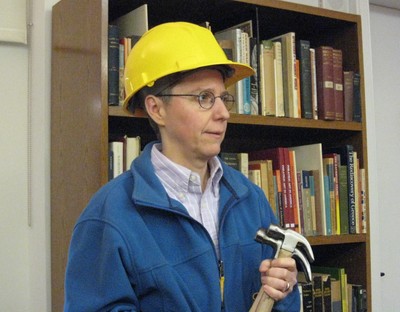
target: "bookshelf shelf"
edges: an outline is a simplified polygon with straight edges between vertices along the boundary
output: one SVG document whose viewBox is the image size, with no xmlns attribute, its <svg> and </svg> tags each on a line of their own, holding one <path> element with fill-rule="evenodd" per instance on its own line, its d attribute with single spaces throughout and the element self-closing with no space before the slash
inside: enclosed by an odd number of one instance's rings
<svg viewBox="0 0 400 312">
<path fill-rule="evenodd" d="M 365 243 L 367 240 L 367 235 L 365 234 L 345 234 L 343 235 L 319 236 L 308 236 L 307 238 L 310 243 L 312 246 L 327 245 L 347 244 L 354 243 Z"/>
<path fill-rule="evenodd" d="M 324 129 L 347 131 L 362 131 L 362 124 L 358 122 L 332 121 L 314 120 L 299 118 L 280 118 L 256 115 L 245 115 L 232 113 L 230 118 L 229 123 L 234 124 L 269 126 L 297 128 Z M 146 118 L 145 113 L 141 110 L 137 110 L 133 116 L 122 110 L 122 107 L 116 106 L 109 106 L 109 116 L 117 117 L 136 118 Z"/>
<path fill-rule="evenodd" d="M 239 152 L 256 150 L 261 148 L 283 146 L 288 147 L 316 143 L 329 147 L 352 144 L 360 157 L 360 165 L 367 171 L 368 167 L 363 78 L 363 58 L 361 36 L 361 16 L 348 14 L 277 0 L 247 0 L 225 1 L 199 0 L 189 1 L 129 0 L 60 0 L 52 9 L 52 53 L 51 180 L 51 229 L 52 311 L 63 311 L 64 279 L 69 244 L 73 227 L 79 215 L 93 194 L 108 181 L 108 142 L 112 137 L 124 134 L 140 135 L 143 145 L 155 138 L 143 111 L 137 110 L 135 116 L 129 116 L 121 107 L 108 105 L 108 63 L 108 23 L 147 2 L 148 6 L 149 27 L 168 21 L 180 20 L 198 23 L 209 21 L 214 32 L 258 17 L 259 38 L 270 38 L 293 30 L 299 38 L 310 39 L 314 46 L 329 44 L 343 50 L 343 64 L 348 70 L 357 71 L 361 76 L 361 110 L 363 118 L 361 122 L 327 121 L 305 119 L 242 115 L 232 113 L 222 150 L 229 152 Z M 364 286 L 368 294 L 368 310 L 371 309 L 370 236 L 366 234 L 322 236 L 312 236 L 308 238 L 313 247 L 318 265 L 342 265 L 348 273 L 349 279 Z"/>
</svg>

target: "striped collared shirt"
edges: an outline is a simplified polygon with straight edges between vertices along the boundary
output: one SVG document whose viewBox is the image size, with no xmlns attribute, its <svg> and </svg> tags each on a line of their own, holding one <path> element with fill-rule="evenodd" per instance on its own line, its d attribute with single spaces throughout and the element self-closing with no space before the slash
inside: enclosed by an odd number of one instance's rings
<svg viewBox="0 0 400 312">
<path fill-rule="evenodd" d="M 157 144 L 152 147 L 151 160 L 155 169 L 155 173 L 160 180 L 170 198 L 174 199 L 182 203 L 187 210 L 190 216 L 202 224 L 207 230 L 211 237 L 218 255 L 219 254 L 218 243 L 218 223 L 219 184 L 223 171 L 220 163 L 217 157 L 213 157 L 209 162 L 210 177 L 206 185 L 204 193 L 202 191 L 202 185 L 199 174 L 173 162 L 160 152 L 161 144 Z"/>
</svg>

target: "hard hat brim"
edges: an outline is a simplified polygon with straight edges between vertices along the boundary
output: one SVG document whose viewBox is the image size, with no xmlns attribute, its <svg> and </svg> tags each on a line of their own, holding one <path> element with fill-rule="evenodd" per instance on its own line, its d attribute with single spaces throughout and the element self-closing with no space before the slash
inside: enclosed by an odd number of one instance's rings
<svg viewBox="0 0 400 312">
<path fill-rule="evenodd" d="M 253 68 L 245 64 L 231 61 L 227 60 L 229 61 L 222 63 L 211 63 L 203 67 L 198 68 L 197 70 L 203 68 L 205 69 L 209 67 L 224 65 L 229 66 L 234 71 L 232 75 L 226 78 L 224 82 L 226 88 L 243 79 L 251 76 L 255 74 L 255 72 Z M 136 92 L 129 95 L 131 96 L 125 98 L 123 105 L 123 109 L 127 112 L 132 113 L 128 108 L 129 105 L 133 105 L 130 102 Z M 189 70 L 193 72 L 193 69 Z M 151 83 L 154 84 L 154 82 Z"/>
</svg>

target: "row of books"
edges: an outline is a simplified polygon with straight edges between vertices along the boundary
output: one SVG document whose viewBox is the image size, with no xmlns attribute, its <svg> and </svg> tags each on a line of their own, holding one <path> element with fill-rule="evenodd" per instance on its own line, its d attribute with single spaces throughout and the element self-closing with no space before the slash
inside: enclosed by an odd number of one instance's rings
<svg viewBox="0 0 400 312">
<path fill-rule="evenodd" d="M 360 167 L 360 162 L 357 154 L 352 145 L 323 149 L 321 143 L 291 147 L 280 147 L 242 153 L 221 153 L 221 158 L 229 165 L 243 172 L 254 183 L 262 188 L 281 226 L 292 229 L 306 236 L 323 235 L 356 234 L 367 232 L 366 214 L 366 184 L 365 169 Z"/>
<path fill-rule="evenodd" d="M 124 137 L 109 142 L 109 160 L 108 175 L 110 180 L 116 177 L 121 174 L 125 171 L 130 169 L 130 165 L 135 158 L 138 157 L 141 151 L 141 140 L 140 136 L 129 136 L 125 135 Z"/>
<path fill-rule="evenodd" d="M 312 282 L 307 282 L 302 271 L 298 273 L 298 285 L 301 296 L 301 307 L 300 311 L 305 312 L 321 312 L 367 312 L 366 291 L 362 285 L 356 284 L 349 282 L 344 268 L 332 267 L 312 267 Z"/>
<path fill-rule="evenodd" d="M 343 55 L 342 50 L 327 46 L 312 47 L 309 40 L 296 39 L 296 32 L 290 32 L 265 40 L 258 40 L 252 36 L 252 20 L 246 22 L 214 34 L 229 58 L 235 61 L 250 63 L 254 68 L 258 69 L 259 77 L 252 77 L 250 84 L 243 86 L 243 81 L 236 84 L 235 93 L 237 101 L 237 112 L 247 114 L 259 114 L 267 116 L 330 120 L 361 121 L 360 76 L 358 72 L 343 69 Z M 252 110 L 247 109 L 249 98 L 252 105 Z"/>
<path fill-rule="evenodd" d="M 361 121 L 360 73 L 343 68 L 343 51 L 328 45 L 313 47 L 310 41 L 296 38 L 296 32 L 290 32 L 266 39 L 256 38 L 253 34 L 253 21 L 249 20 L 242 23 L 220 31 L 216 32 L 215 36 L 229 59 L 251 65 L 256 69 L 257 74 L 253 76 L 242 80 L 229 88 L 230 92 L 235 95 L 236 105 L 233 112 L 244 114 L 250 114 L 270 116 L 330 120 Z M 121 105 L 125 97 L 124 93 L 123 78 L 125 60 L 133 45 L 148 28 L 147 6 L 143 5 L 112 22 L 109 26 L 109 48 L 108 52 L 109 88 L 109 105 Z M 211 28 L 210 24 L 206 22 L 201 25 Z"/>
<path fill-rule="evenodd" d="M 148 29 L 148 11 L 147 4 L 143 4 L 143 5 L 133 10 L 113 21 L 108 27 L 108 104 L 115 106 L 122 105 L 125 98 L 124 82 L 123 79 L 126 60 L 133 46 Z"/>
</svg>

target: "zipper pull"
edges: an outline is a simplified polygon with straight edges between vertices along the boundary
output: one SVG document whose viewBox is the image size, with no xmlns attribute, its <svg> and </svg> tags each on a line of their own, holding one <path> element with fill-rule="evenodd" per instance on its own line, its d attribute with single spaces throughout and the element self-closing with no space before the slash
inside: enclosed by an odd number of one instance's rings
<svg viewBox="0 0 400 312">
<path fill-rule="evenodd" d="M 223 305 L 224 299 L 224 284 L 225 280 L 224 273 L 224 265 L 222 260 L 219 260 L 219 265 L 218 263 L 219 269 L 220 287 L 221 297 L 221 301 Z"/>
</svg>

